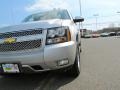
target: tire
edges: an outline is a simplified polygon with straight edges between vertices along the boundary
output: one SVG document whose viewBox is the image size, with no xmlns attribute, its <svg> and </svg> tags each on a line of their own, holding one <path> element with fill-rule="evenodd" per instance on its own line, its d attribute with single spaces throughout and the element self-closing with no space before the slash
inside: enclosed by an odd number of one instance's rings
<svg viewBox="0 0 120 90">
<path fill-rule="evenodd" d="M 68 71 L 67 73 L 73 77 L 75 77 L 79 76 L 80 72 L 80 53 L 78 48 L 76 55 L 75 61 L 73 65 Z"/>
<path fill-rule="evenodd" d="M 79 46 L 80 50 L 80 54 L 82 51 L 81 42 Z"/>
<path fill-rule="evenodd" d="M 82 49 L 80 45 L 80 53 L 82 53 Z"/>
</svg>

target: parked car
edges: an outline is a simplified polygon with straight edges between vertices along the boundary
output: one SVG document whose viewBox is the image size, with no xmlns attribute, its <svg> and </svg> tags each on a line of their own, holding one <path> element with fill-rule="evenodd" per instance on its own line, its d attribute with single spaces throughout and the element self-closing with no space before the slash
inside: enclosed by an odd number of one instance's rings
<svg viewBox="0 0 120 90">
<path fill-rule="evenodd" d="M 117 32 L 117 36 L 120 36 L 120 32 Z"/>
<path fill-rule="evenodd" d="M 91 34 L 88 34 L 84 35 L 84 38 L 92 38 L 92 35 Z"/>
<path fill-rule="evenodd" d="M 101 36 L 98 34 L 92 34 L 92 38 L 97 38 Z"/>
<path fill-rule="evenodd" d="M 110 31 L 109 36 L 116 36 L 118 34 L 115 32 L 111 32 Z"/>
<path fill-rule="evenodd" d="M 0 28 L 1 33 L 0 36 L 0 74 L 19 73 L 34 73 L 46 71 L 63 69 L 64 70 L 69 74 L 73 76 L 78 76 L 80 72 L 80 56 L 81 42 L 80 33 L 77 29 L 75 23 L 84 21 L 81 18 L 73 19 L 67 10 L 56 9 L 50 11 L 33 14 L 29 16 L 24 19 L 22 24 L 5 27 L 4 28 Z"/>
<path fill-rule="evenodd" d="M 100 36 L 103 37 L 108 37 L 109 35 L 109 33 L 101 33 Z"/>
</svg>

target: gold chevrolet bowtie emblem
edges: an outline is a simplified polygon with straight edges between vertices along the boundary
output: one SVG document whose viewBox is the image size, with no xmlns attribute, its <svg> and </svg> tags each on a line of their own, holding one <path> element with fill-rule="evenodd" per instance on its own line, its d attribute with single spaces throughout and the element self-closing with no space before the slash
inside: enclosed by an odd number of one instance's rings
<svg viewBox="0 0 120 90">
<path fill-rule="evenodd" d="M 4 41 L 4 43 L 10 43 L 8 44 L 12 43 L 15 43 L 16 42 L 16 38 L 6 38 Z"/>
</svg>

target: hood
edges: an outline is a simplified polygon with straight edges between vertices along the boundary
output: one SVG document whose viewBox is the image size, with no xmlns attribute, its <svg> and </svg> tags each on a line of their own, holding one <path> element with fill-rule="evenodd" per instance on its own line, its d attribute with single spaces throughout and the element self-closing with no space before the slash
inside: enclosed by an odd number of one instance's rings
<svg viewBox="0 0 120 90">
<path fill-rule="evenodd" d="M 56 27 L 65 26 L 63 25 L 67 26 L 68 25 L 69 27 L 70 20 L 63 20 L 59 19 L 56 19 L 52 20 L 44 20 L 40 21 L 32 22 L 23 23 L 18 25 L 9 26 L 1 28 L 0 29 L 0 33 L 10 32 L 14 31 L 18 31 L 30 29 L 41 28 L 45 29 L 48 28 Z"/>
</svg>

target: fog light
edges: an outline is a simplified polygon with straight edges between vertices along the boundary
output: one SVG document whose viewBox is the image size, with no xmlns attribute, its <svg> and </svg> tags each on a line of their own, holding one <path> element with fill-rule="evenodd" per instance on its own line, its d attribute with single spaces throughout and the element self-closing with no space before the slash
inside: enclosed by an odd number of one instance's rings
<svg viewBox="0 0 120 90">
<path fill-rule="evenodd" d="M 68 65 L 67 64 L 69 63 L 68 59 L 66 59 L 58 61 L 58 66 Z"/>
</svg>

